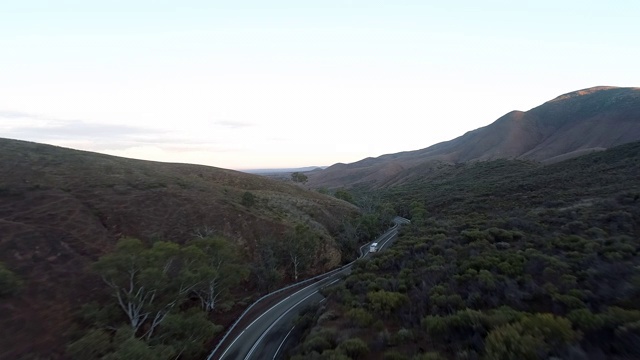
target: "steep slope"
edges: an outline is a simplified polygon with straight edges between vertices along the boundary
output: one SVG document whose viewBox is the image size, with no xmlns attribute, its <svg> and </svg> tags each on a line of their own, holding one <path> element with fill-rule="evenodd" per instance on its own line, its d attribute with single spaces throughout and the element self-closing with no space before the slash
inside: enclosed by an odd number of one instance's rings
<svg viewBox="0 0 640 360">
<path fill-rule="evenodd" d="M 87 276 L 87 265 L 112 249 L 118 238 L 125 236 L 137 237 L 146 241 L 161 239 L 182 243 L 191 239 L 199 232 L 211 231 L 234 241 L 242 247 L 249 258 L 254 254 L 256 240 L 266 237 L 277 238 L 297 224 L 306 223 L 324 238 L 322 258 L 328 266 L 340 263 L 340 254 L 333 239 L 342 220 L 355 215 L 357 210 L 348 203 L 292 185 L 245 173 L 204 166 L 150 162 L 116 157 L 15 140 L 0 139 L 0 261 L 5 263 L 25 281 L 25 287 L 18 296 L 0 301 L 0 358 L 13 358 L 35 349 L 58 351 L 65 342 L 73 312 L 102 284 Z M 255 196 L 255 204 L 243 203 L 243 196 L 247 191 Z"/>
<path fill-rule="evenodd" d="M 384 155 L 374 159 L 370 158 L 350 164 L 337 164 L 309 176 L 309 183 L 316 187 L 332 187 L 362 185 L 381 187 L 404 182 L 405 178 L 419 176 L 438 166 L 434 162 L 456 163 L 497 159 L 524 159 L 545 162 L 552 162 L 634 141 L 640 140 L 640 88 L 595 87 L 569 93 L 558 97 L 526 112 L 512 111 L 487 126 L 471 131 L 455 139 L 420 150 Z"/>
</svg>

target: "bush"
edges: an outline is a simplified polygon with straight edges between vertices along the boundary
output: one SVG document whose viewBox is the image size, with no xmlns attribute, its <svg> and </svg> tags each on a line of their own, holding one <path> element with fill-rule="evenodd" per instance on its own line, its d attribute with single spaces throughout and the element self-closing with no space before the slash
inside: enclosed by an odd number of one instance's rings
<svg viewBox="0 0 640 360">
<path fill-rule="evenodd" d="M 346 314 L 347 318 L 349 318 L 353 323 L 355 325 L 359 327 L 364 328 L 369 326 L 373 323 L 374 319 L 373 315 L 372 315 L 366 310 L 362 308 L 354 308 L 349 310 Z"/>
<path fill-rule="evenodd" d="M 526 332 L 520 323 L 504 325 L 493 330 L 489 333 L 485 340 L 486 360 L 508 360 L 515 359 L 534 360 L 539 358 L 539 351 L 547 348 L 542 338 Z"/>
<path fill-rule="evenodd" d="M 243 206 L 250 207 L 254 205 L 256 201 L 256 199 L 255 195 L 248 191 L 243 194 L 241 203 Z"/>
<path fill-rule="evenodd" d="M 369 352 L 369 348 L 367 344 L 363 340 L 359 338 L 353 338 L 345 341 L 338 346 L 338 349 L 345 353 L 347 355 L 354 359 L 364 358 Z"/>
<path fill-rule="evenodd" d="M 322 336 L 313 336 L 304 342 L 303 348 L 306 353 L 310 353 L 314 351 L 321 353 L 325 350 L 333 348 L 331 344 L 327 339 Z"/>
<path fill-rule="evenodd" d="M 570 321 L 580 330 L 588 331 L 597 330 L 603 327 L 605 323 L 603 316 L 598 315 L 594 314 L 588 309 L 578 309 L 570 312 L 567 316 Z"/>
<path fill-rule="evenodd" d="M 395 292 L 390 292 L 382 290 L 367 293 L 367 299 L 369 303 L 370 308 L 375 312 L 381 314 L 388 315 L 402 305 L 408 302 L 408 297 L 403 294 Z"/>
<path fill-rule="evenodd" d="M 448 331 L 448 324 L 445 318 L 438 315 L 432 316 L 434 315 L 427 315 L 422 321 L 422 327 L 432 336 L 445 335 Z"/>
<path fill-rule="evenodd" d="M 518 323 L 503 325 L 491 331 L 486 338 L 485 343 L 487 359 L 495 360 L 506 359 L 537 359 L 541 357 L 546 357 L 552 352 L 558 353 L 566 345 L 578 339 L 578 335 L 571 327 L 571 322 L 565 318 L 557 317 L 551 314 L 534 314 L 523 317 Z"/>
</svg>

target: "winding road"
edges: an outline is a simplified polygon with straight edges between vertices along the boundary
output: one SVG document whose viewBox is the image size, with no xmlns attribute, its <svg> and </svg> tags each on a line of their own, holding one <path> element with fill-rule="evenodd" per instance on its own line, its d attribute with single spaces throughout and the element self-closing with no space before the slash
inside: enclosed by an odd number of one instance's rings
<svg viewBox="0 0 640 360">
<path fill-rule="evenodd" d="M 281 356 L 291 333 L 294 329 L 293 321 L 306 306 L 324 301 L 324 296 L 319 292 L 322 288 L 333 284 L 341 280 L 350 273 L 354 261 L 340 268 L 314 278 L 308 285 L 289 286 L 284 288 L 294 292 L 285 297 L 261 313 L 252 314 L 255 319 L 245 326 L 235 329 L 237 323 L 232 327 L 228 334 L 214 350 L 208 355 L 207 360 L 217 359 L 224 360 L 276 359 Z M 407 219 L 396 217 L 394 221 L 395 225 L 377 239 L 379 251 L 390 245 L 397 234 L 399 225 L 408 223 Z M 370 256 L 367 248 L 370 242 L 360 248 L 360 259 Z M 246 324 L 250 319 L 244 319 Z"/>
</svg>

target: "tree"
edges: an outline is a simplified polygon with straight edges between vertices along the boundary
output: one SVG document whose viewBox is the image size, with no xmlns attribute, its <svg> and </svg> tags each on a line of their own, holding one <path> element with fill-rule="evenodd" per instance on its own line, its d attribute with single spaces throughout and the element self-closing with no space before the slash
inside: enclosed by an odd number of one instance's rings
<svg viewBox="0 0 640 360">
<path fill-rule="evenodd" d="M 120 308 L 128 318 L 129 325 L 135 336 L 144 325 L 146 331 L 143 335 L 148 339 L 152 336 L 154 331 L 172 309 L 185 300 L 186 296 L 197 284 L 198 279 L 194 276 L 189 266 L 193 264 L 192 259 L 186 259 L 177 244 L 166 242 L 157 242 L 150 248 L 146 248 L 139 239 L 125 238 L 119 241 L 114 252 L 102 257 L 93 265 L 104 281 L 108 285 Z"/>
<path fill-rule="evenodd" d="M 242 202 L 241 200 L 242 205 L 247 207 L 251 207 L 254 205 L 255 205 L 256 200 L 256 196 L 252 193 L 247 191 L 243 194 L 242 198 Z"/>
<path fill-rule="evenodd" d="M 185 313 L 177 314 L 169 314 L 163 324 L 159 327 L 156 338 L 152 342 L 153 344 L 169 346 L 177 352 L 177 357 L 194 358 L 202 357 L 202 355 L 205 350 L 204 343 L 213 337 L 222 330 L 222 326 L 216 325 L 208 320 L 205 313 L 194 308 Z"/>
<path fill-rule="evenodd" d="M 255 279 L 258 286 L 261 291 L 270 291 L 272 287 L 280 281 L 282 277 L 281 273 L 278 270 L 278 265 L 280 262 L 276 254 L 277 242 L 270 238 L 261 238 L 256 243 L 256 250 L 255 261 L 251 263 L 251 274 Z"/>
<path fill-rule="evenodd" d="M 302 183 L 304 184 L 305 183 L 308 181 L 308 177 L 303 173 L 299 172 L 294 172 L 291 174 L 291 178 L 293 182 Z"/>
<path fill-rule="evenodd" d="M 286 254 L 290 261 L 292 267 L 294 280 L 297 282 L 300 272 L 305 271 L 311 264 L 317 251 L 319 244 L 319 240 L 318 235 L 313 232 L 308 226 L 299 224 L 295 228 L 294 232 L 288 236 L 283 245 Z"/>
<path fill-rule="evenodd" d="M 334 196 L 339 199 L 352 203 L 355 202 L 351 193 L 344 189 L 339 189 L 335 192 Z"/>
<path fill-rule="evenodd" d="M 209 238 L 201 238 L 193 240 L 184 250 L 186 255 L 196 263 L 192 266 L 195 278 L 193 292 L 200 300 L 202 309 L 208 312 L 213 311 L 221 297 L 226 295 L 228 289 L 246 278 L 248 274 L 248 269 L 240 264 L 240 260 L 237 251 L 228 240 L 220 237 L 213 237 Z"/>
</svg>

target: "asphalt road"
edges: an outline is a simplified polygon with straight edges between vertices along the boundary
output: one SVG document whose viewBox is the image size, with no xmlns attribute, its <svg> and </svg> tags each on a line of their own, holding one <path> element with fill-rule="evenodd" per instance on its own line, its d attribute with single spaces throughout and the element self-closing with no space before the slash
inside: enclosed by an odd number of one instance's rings
<svg viewBox="0 0 640 360">
<path fill-rule="evenodd" d="M 252 359 L 256 360 L 275 359 L 282 355 L 285 343 L 293 328 L 293 321 L 306 306 L 324 301 L 324 297 L 318 292 L 322 288 L 333 284 L 343 279 L 351 270 L 351 263 L 340 270 L 328 275 L 324 278 L 301 289 L 283 299 L 265 311 L 241 331 L 233 340 L 229 339 L 226 346 L 211 353 L 207 359 L 236 360 L 247 360 Z M 374 241 L 379 243 L 379 251 L 390 246 L 398 231 L 399 224 L 406 223 L 407 219 L 395 218 L 396 225 Z M 372 255 L 368 252 L 368 243 L 361 247 L 362 259 Z"/>
</svg>

